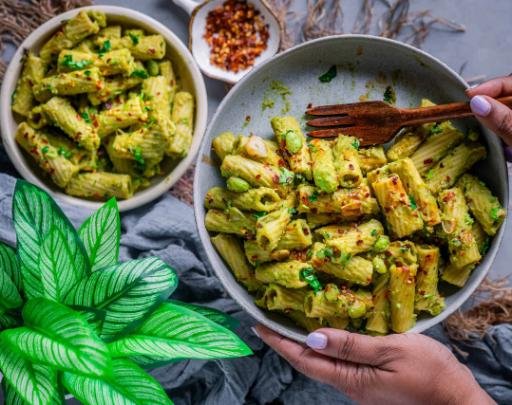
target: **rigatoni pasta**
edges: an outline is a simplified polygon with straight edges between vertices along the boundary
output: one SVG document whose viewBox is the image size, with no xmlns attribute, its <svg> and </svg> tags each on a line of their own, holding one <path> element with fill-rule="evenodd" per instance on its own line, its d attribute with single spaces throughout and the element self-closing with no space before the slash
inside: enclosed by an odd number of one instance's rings
<svg viewBox="0 0 512 405">
<path fill-rule="evenodd" d="M 81 11 L 65 23 L 42 47 L 39 54 L 28 52 L 24 60 L 22 72 L 13 95 L 11 108 L 20 119 L 19 134 L 30 134 L 26 137 L 18 136 L 17 141 L 53 182 L 67 193 L 83 198 L 99 200 L 109 197 L 130 198 L 134 192 L 151 184 L 151 178 L 162 174 L 160 169 L 174 166 L 187 155 L 191 145 L 194 129 L 195 97 L 182 86 L 167 55 L 166 42 L 161 35 L 148 33 L 142 29 L 107 24 L 106 14 L 95 11 Z M 40 154 L 42 148 L 48 153 Z"/>
<path fill-rule="evenodd" d="M 485 148 L 472 137 L 470 141 L 448 121 L 407 129 L 387 151 L 381 146 L 361 149 L 356 138 L 341 135 L 334 140 L 306 139 L 297 119 L 287 116 L 270 119 L 275 141 L 253 134 L 246 136 L 224 131 L 212 141 L 212 148 L 220 165 L 220 173 L 226 181 L 226 187 L 216 186 L 207 191 L 204 204 L 206 209 L 205 226 L 212 235 L 212 241 L 240 283 L 254 293 L 256 306 L 288 317 L 301 327 L 310 330 L 324 326 L 345 329 L 376 335 L 405 332 L 414 326 L 417 316 L 436 316 L 444 310 L 444 298 L 438 285 L 445 282 L 462 288 L 484 255 L 490 240 L 503 221 L 505 211 L 495 196 L 479 179 L 466 173 L 476 161 L 485 157 Z M 247 286 L 247 274 L 254 275 L 257 285 Z M 231 241 L 217 247 L 219 239 Z M 226 246 L 233 246 L 231 257 Z"/>
</svg>

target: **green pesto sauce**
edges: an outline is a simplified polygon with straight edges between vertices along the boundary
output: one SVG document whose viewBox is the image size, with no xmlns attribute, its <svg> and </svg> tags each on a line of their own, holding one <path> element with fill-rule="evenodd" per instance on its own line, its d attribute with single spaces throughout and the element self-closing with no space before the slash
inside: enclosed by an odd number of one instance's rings
<svg viewBox="0 0 512 405">
<path fill-rule="evenodd" d="M 286 114 L 290 109 L 291 105 L 288 96 L 292 94 L 289 88 L 281 82 L 277 80 L 272 80 L 267 90 L 265 91 L 263 100 L 261 106 L 263 111 L 268 108 L 275 108 L 276 98 L 281 98 L 283 105 L 281 110 L 281 114 Z"/>
<path fill-rule="evenodd" d="M 393 87 L 391 86 L 387 86 L 384 92 L 383 97 L 383 101 L 390 104 L 395 104 L 396 102 L 396 93 Z"/>
</svg>

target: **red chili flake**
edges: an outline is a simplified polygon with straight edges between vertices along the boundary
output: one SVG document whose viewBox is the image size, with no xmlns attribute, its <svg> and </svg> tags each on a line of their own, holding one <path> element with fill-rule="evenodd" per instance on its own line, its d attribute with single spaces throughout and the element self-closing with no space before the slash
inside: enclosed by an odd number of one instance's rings
<svg viewBox="0 0 512 405">
<path fill-rule="evenodd" d="M 258 180 L 261 178 L 261 174 L 258 174 L 254 177 Z"/>
<path fill-rule="evenodd" d="M 359 239 L 361 240 L 357 240 L 356 244 L 358 245 L 358 246 L 363 244 L 363 240 Z"/>
<path fill-rule="evenodd" d="M 442 163 L 439 164 L 440 168 L 444 168 L 445 167 L 444 163 L 440 162 Z"/>
<path fill-rule="evenodd" d="M 354 170 L 354 166 L 351 162 L 348 167 L 349 167 L 350 170 Z"/>
<path fill-rule="evenodd" d="M 204 37 L 210 47 L 210 62 L 214 65 L 229 71 L 238 72 L 254 65 L 255 59 L 262 54 L 267 47 L 269 35 L 268 25 L 264 23 L 264 18 L 254 6 L 246 1 L 236 0 L 227 0 L 222 5 L 215 8 L 208 13 L 206 21 L 206 31 Z"/>
<path fill-rule="evenodd" d="M 431 158 L 427 158 L 429 159 L 425 159 L 423 163 L 426 165 L 433 163 L 433 159 Z"/>
<path fill-rule="evenodd" d="M 148 51 L 149 54 L 155 54 L 156 52 L 154 48 L 149 48 Z"/>
<path fill-rule="evenodd" d="M 398 177 L 394 176 L 392 179 L 392 183 L 395 185 L 399 184 L 398 183 Z"/>
</svg>

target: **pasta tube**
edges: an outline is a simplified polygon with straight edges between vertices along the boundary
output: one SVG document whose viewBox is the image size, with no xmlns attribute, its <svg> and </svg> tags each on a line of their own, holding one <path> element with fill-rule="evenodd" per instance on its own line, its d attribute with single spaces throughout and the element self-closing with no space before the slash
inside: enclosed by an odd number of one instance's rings
<svg viewBox="0 0 512 405">
<path fill-rule="evenodd" d="M 360 148 L 358 151 L 358 159 L 361 170 L 365 174 L 382 166 L 387 163 L 387 158 L 383 146 L 375 146 L 377 147 Z"/>
<path fill-rule="evenodd" d="M 227 131 L 220 134 L 212 140 L 212 147 L 214 151 L 217 156 L 221 161 L 228 155 L 233 154 L 237 140 L 236 136 L 231 132 Z"/>
<path fill-rule="evenodd" d="M 208 208 L 214 208 L 223 209 L 230 205 L 234 206 L 243 210 L 248 210 L 264 212 L 274 211 L 281 206 L 282 200 L 275 190 L 265 187 L 254 188 L 242 193 L 231 192 L 219 187 L 214 187 L 208 191 L 205 197 L 205 206 Z"/>
<path fill-rule="evenodd" d="M 459 181 L 460 187 L 463 191 L 469 209 L 486 233 L 491 236 L 495 235 L 505 217 L 505 211 L 502 207 L 498 199 L 494 196 L 486 185 L 475 177 L 468 174 L 464 174 Z"/>
<path fill-rule="evenodd" d="M 402 182 L 396 174 L 391 176 L 381 178 L 372 183 L 375 194 L 384 214 L 390 230 L 396 237 L 401 238 L 408 236 L 423 228 L 423 221 L 417 208 L 411 202 L 405 190 Z"/>
<path fill-rule="evenodd" d="M 194 117 L 194 101 L 193 97 L 189 92 L 181 91 L 175 94 L 173 104 L 171 117 L 172 121 L 175 125 L 175 131 L 170 140 L 167 150 L 167 154 L 172 157 L 182 157 L 187 154 L 192 142 L 192 137 Z"/>
<path fill-rule="evenodd" d="M 104 172 L 94 172 L 92 173 L 81 173 L 72 178 L 67 185 L 65 189 L 66 193 L 75 196 L 96 199 L 104 199 L 114 197 L 122 199 L 126 199 L 133 196 L 132 178 L 128 175 Z"/>
<path fill-rule="evenodd" d="M 297 289 L 285 288 L 277 284 L 271 284 L 266 286 L 263 295 L 258 301 L 259 305 L 272 311 L 289 311 L 289 310 L 302 312 L 304 309 L 304 300 L 308 289 Z"/>
<path fill-rule="evenodd" d="M 283 117 L 275 117 L 271 119 L 271 125 L 280 147 L 285 153 L 284 153 L 290 167 L 293 172 L 300 174 L 310 181 L 312 179 L 311 162 L 310 152 L 306 142 L 306 138 L 302 132 L 299 124 L 295 118 L 290 116 Z"/>
<path fill-rule="evenodd" d="M 12 103 L 11 107 L 13 111 L 25 117 L 27 117 L 34 106 L 34 100 L 33 87 L 39 84 L 44 77 L 46 69 L 46 63 L 40 58 L 30 52 L 26 55 L 21 76 L 17 84 L 16 89 L 12 97 Z"/>
<path fill-rule="evenodd" d="M 280 187 L 280 179 L 281 173 L 277 167 L 262 164 L 258 162 L 236 155 L 228 155 L 223 160 L 221 167 L 221 173 L 223 177 L 229 177 L 234 176 L 239 177 L 245 180 L 255 187 L 261 186 L 275 189 Z"/>
<path fill-rule="evenodd" d="M 257 266 L 255 270 L 255 275 L 256 279 L 263 283 L 267 284 L 274 283 L 288 288 L 295 289 L 303 288 L 309 285 L 302 277 L 301 274 L 302 270 L 310 268 L 310 264 L 295 260 L 289 260 L 291 261 L 269 263 Z"/>
<path fill-rule="evenodd" d="M 237 280 L 242 284 L 247 287 L 249 291 L 255 291 L 260 287 L 260 283 L 255 278 L 254 271 L 247 262 L 239 240 L 235 236 L 220 233 L 216 236 L 211 238 L 212 243 L 230 269 Z"/>
<path fill-rule="evenodd" d="M 315 185 L 322 191 L 328 193 L 333 193 L 338 188 L 338 181 L 334 164 L 333 152 L 332 152 L 329 141 L 318 139 L 314 139 L 309 142 L 309 147 L 312 163 L 312 174 Z"/>
<path fill-rule="evenodd" d="M 385 273 L 378 278 L 373 289 L 373 298 L 374 306 L 369 314 L 366 326 L 366 330 L 374 334 L 384 335 L 389 333 L 390 309 L 388 297 L 389 295 L 389 273 Z"/>
<path fill-rule="evenodd" d="M 94 67 L 97 68 L 102 76 L 110 76 L 120 74 L 125 76 L 129 76 L 133 74 L 135 70 L 135 61 L 129 50 L 125 48 L 97 54 L 93 53 L 74 50 L 64 50 L 60 52 L 57 63 L 59 71 L 66 72 L 76 70 L 89 69 Z"/>
<path fill-rule="evenodd" d="M 99 71 L 97 68 L 92 68 L 88 70 L 82 70 L 66 73 L 61 73 L 54 76 L 49 76 L 43 79 L 37 84 L 33 88 L 35 98 L 39 101 L 46 101 L 51 97 L 57 95 L 63 96 L 66 95 L 73 95 L 96 92 L 101 89 L 103 85 Z"/>
<path fill-rule="evenodd" d="M 21 147 L 29 154 L 33 157 L 42 170 L 49 174 L 53 182 L 60 187 L 65 187 L 73 176 L 78 172 L 79 167 L 74 164 L 59 153 L 58 149 L 51 145 L 47 137 L 44 133 L 36 131 L 23 121 L 18 127 L 16 133 L 16 140 Z"/>
<path fill-rule="evenodd" d="M 100 139 L 97 132 L 92 125 L 86 122 L 76 111 L 68 100 L 60 97 L 53 97 L 45 104 L 42 107 L 44 113 L 50 122 L 61 129 L 65 133 L 74 141 L 87 150 L 94 151 L 98 149 L 100 144 Z"/>
<path fill-rule="evenodd" d="M 236 142 L 236 146 L 232 153 L 236 154 L 240 154 L 240 155 L 259 162 L 275 166 L 284 166 L 284 161 L 277 152 L 277 145 L 274 143 L 257 136 L 252 135 L 248 137 L 239 136 Z"/>
<path fill-rule="evenodd" d="M 272 250 L 276 248 L 281 238 L 285 231 L 288 224 L 291 220 L 291 215 L 288 208 L 283 208 L 258 218 L 256 224 L 256 240 L 260 247 L 264 249 Z"/>
<path fill-rule="evenodd" d="M 114 77 L 112 78 L 108 78 L 103 81 L 103 87 L 94 93 L 88 93 L 87 96 L 92 105 L 96 106 L 100 104 L 108 101 L 120 95 L 124 92 L 138 85 L 142 82 L 142 79 L 137 77 L 122 78 L 118 77 Z"/>
<path fill-rule="evenodd" d="M 252 237 L 255 233 L 256 228 L 254 219 L 245 214 L 235 207 L 231 207 L 223 211 L 215 209 L 208 210 L 205 217 L 205 226 L 208 231 L 215 232 L 233 234 L 248 238 Z"/>
<path fill-rule="evenodd" d="M 438 247 L 425 245 L 417 245 L 416 249 L 418 257 L 418 264 L 419 266 L 416 278 L 415 309 L 417 312 L 422 311 L 428 312 L 434 316 L 438 315 L 444 308 L 444 299 L 439 295 L 438 288 L 439 269 L 440 259 L 440 252 Z"/>
<path fill-rule="evenodd" d="M 129 133 L 122 132 L 120 129 L 112 142 L 112 149 L 117 157 L 127 159 L 135 160 L 142 165 L 144 165 L 146 160 L 158 161 L 162 161 L 165 145 L 165 141 L 160 133 L 150 128 L 142 127 L 137 130 Z"/>
<path fill-rule="evenodd" d="M 142 100 L 136 95 L 131 97 L 124 103 L 118 104 L 109 109 L 102 110 L 97 116 L 98 134 L 102 139 L 103 138 L 120 129 L 126 128 L 132 125 L 143 123 L 148 119 Z"/>
<path fill-rule="evenodd" d="M 409 157 L 417 150 L 425 139 L 429 132 L 422 127 L 415 128 L 409 128 L 402 133 L 399 134 L 396 139 L 387 152 L 387 156 L 389 160 L 393 161 Z"/>
<path fill-rule="evenodd" d="M 342 135 L 341 135 L 334 141 L 333 152 L 335 158 L 334 163 L 339 184 L 343 187 L 348 188 L 353 188 L 358 186 L 361 182 L 363 177 L 361 169 L 359 165 L 359 155 L 358 151 L 359 147 L 359 142 L 356 138 Z"/>
<path fill-rule="evenodd" d="M 461 175 L 472 167 L 478 161 L 485 158 L 487 154 L 485 147 L 477 143 L 463 143 L 455 148 L 427 173 L 427 185 L 432 192 L 436 194 L 442 190 L 453 186 Z"/>
</svg>

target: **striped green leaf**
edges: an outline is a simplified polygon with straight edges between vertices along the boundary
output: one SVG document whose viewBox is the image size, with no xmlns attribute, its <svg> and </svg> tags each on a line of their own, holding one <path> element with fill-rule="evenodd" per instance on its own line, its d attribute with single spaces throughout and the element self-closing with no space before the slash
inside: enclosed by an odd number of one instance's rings
<svg viewBox="0 0 512 405">
<path fill-rule="evenodd" d="M 17 237 L 17 245 L 24 290 L 27 298 L 39 297 L 44 295 L 43 285 L 39 268 L 39 260 L 42 244 L 52 227 L 58 228 L 65 236 L 72 258 L 73 271 L 79 279 L 89 274 L 89 265 L 85 250 L 74 228 L 50 196 L 42 190 L 22 180 L 18 180 L 16 184 L 13 201 L 13 219 Z"/>
<path fill-rule="evenodd" d="M 225 314 L 220 311 L 213 308 L 172 300 L 169 300 L 169 302 L 173 303 L 192 310 L 197 313 L 220 325 L 232 330 L 234 330 L 239 327 L 239 321 L 229 315 Z"/>
<path fill-rule="evenodd" d="M 62 404 L 57 383 L 57 373 L 50 367 L 38 364 L 33 364 L 19 353 L 16 348 L 11 345 L 9 341 L 5 339 L 2 332 L 0 335 L 0 369 L 3 374 L 4 378 L 8 383 L 3 385 L 8 387 L 6 394 L 7 397 L 6 404 L 21 404 L 27 403 L 33 405 L 47 405 Z"/>
<path fill-rule="evenodd" d="M 0 313 L 0 331 L 7 329 L 9 329 L 20 325 L 20 321 L 17 317 L 12 314 L 5 312 L 7 313 Z"/>
<path fill-rule="evenodd" d="M 30 403 L 29 403 L 23 399 L 11 385 L 7 383 L 3 383 L 3 387 L 5 399 L 5 404 L 8 405 L 30 405 Z"/>
<path fill-rule="evenodd" d="M 180 359 L 214 359 L 246 356 L 252 354 L 251 349 L 231 331 L 208 319 L 192 310 L 171 302 L 167 302 L 160 305 L 140 327 L 131 334 L 109 344 L 110 353 L 114 357 L 128 357 L 144 367 L 153 367 L 161 365 Z"/>
<path fill-rule="evenodd" d="M 78 232 L 88 255 L 91 266 L 91 270 L 95 271 L 101 268 L 116 264 L 118 262 L 121 228 L 119 212 L 116 200 L 113 198 L 108 201 L 90 217 L 83 223 Z"/>
<path fill-rule="evenodd" d="M 96 405 L 171 405 L 172 401 L 167 396 L 165 392 L 157 381 L 134 363 L 125 359 L 115 359 L 112 363 L 112 377 L 100 378 L 80 375 L 68 372 L 63 373 L 62 382 L 65 388 L 80 401 L 85 404 Z"/>
<path fill-rule="evenodd" d="M 0 269 L 4 270 L 15 285 L 17 290 L 21 293 L 22 291 L 21 273 L 18 264 L 15 250 L 9 246 L 0 242 Z"/>
<path fill-rule="evenodd" d="M 9 276 L 7 272 L 2 268 L 0 268 L 0 310 L 14 309 L 20 307 L 23 302 L 16 286 Z"/>
<path fill-rule="evenodd" d="M 80 275 L 75 272 L 73 266 L 73 258 L 67 245 L 67 241 L 62 232 L 57 227 L 52 227 L 42 244 L 39 260 L 39 266 L 41 274 L 41 279 L 45 297 L 57 302 L 63 302 L 64 298 L 74 284 L 78 283 Z"/>
<path fill-rule="evenodd" d="M 103 324 L 101 337 L 106 340 L 111 340 L 118 334 L 128 327 L 133 328 L 141 322 L 144 316 L 173 292 L 177 285 L 178 280 L 174 270 L 161 260 L 155 257 L 151 257 L 119 264 L 101 269 L 92 273 L 73 287 L 66 298 L 66 304 L 94 308 L 106 311 L 106 315 Z"/>
<path fill-rule="evenodd" d="M 64 370 L 86 374 L 101 375 L 108 372 L 110 359 L 106 345 L 98 337 L 82 315 L 61 304 L 42 298 L 36 298 L 27 302 L 22 312 L 26 326 L 13 329 L 5 330 L 1 335 L 8 342 L 19 350 L 21 354 L 34 363 L 40 363 L 52 366 L 57 369 Z"/>
</svg>

